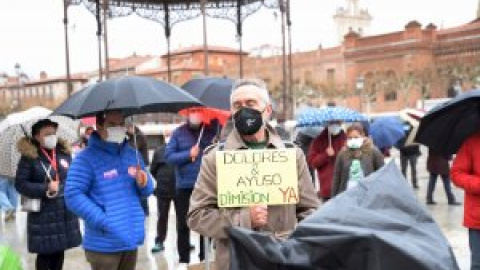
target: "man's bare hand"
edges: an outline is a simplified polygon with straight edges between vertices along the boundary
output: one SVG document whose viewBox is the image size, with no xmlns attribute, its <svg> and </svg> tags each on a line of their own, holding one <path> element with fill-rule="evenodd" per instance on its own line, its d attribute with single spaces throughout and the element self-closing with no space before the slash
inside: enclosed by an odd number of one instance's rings
<svg viewBox="0 0 480 270">
<path fill-rule="evenodd" d="M 50 181 L 48 187 L 49 191 L 52 192 L 58 192 L 59 188 L 59 181 Z"/>
<path fill-rule="evenodd" d="M 190 156 L 193 162 L 195 161 L 199 154 L 200 150 L 199 145 L 198 146 L 197 144 L 193 146 L 190 150 Z"/>
<path fill-rule="evenodd" d="M 147 185 L 148 179 L 147 173 L 145 171 L 141 170 L 140 166 L 137 166 L 137 169 L 136 182 L 138 186 L 143 188 L 144 187 Z"/>
<path fill-rule="evenodd" d="M 250 208 L 250 212 L 251 224 L 253 228 L 258 228 L 267 225 L 268 221 L 268 209 L 266 205 L 257 205 L 255 206 L 251 206 Z"/>
</svg>

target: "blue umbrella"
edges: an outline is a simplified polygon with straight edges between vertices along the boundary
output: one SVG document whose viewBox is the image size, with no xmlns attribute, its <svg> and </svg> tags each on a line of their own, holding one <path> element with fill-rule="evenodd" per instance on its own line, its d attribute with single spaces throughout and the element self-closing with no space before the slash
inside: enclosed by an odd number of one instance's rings
<svg viewBox="0 0 480 270">
<path fill-rule="evenodd" d="M 319 108 L 321 109 L 313 108 L 306 108 L 298 115 L 297 122 L 297 127 L 303 127 L 324 126 L 328 124 L 328 122 L 334 121 L 351 122 L 365 122 L 368 120 L 363 115 L 353 110 L 344 107 L 334 106 L 328 106 L 330 107 Z"/>
<path fill-rule="evenodd" d="M 375 120 L 370 126 L 370 135 L 372 138 L 375 145 L 379 148 L 390 147 L 394 145 L 401 139 L 405 136 L 404 124 L 399 117 L 380 117 Z"/>
</svg>

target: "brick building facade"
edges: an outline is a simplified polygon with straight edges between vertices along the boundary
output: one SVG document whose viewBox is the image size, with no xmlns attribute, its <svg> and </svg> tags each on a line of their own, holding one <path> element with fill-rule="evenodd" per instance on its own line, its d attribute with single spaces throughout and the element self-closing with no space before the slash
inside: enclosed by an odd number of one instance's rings
<svg viewBox="0 0 480 270">
<path fill-rule="evenodd" d="M 307 103 L 316 106 L 323 105 L 330 101 L 369 113 L 393 111 L 408 107 L 420 107 L 423 99 L 441 98 L 453 95 L 456 84 L 466 90 L 472 88 L 473 84 L 480 82 L 480 19 L 470 23 L 449 29 L 438 30 L 436 26 L 430 24 L 424 27 L 416 21 L 409 22 L 402 31 L 373 36 L 360 37 L 356 32 L 351 32 L 345 36 L 345 40 L 341 46 L 329 48 L 321 48 L 311 51 L 292 54 L 293 70 L 292 94 L 296 105 Z M 282 94 L 282 56 L 271 57 L 248 57 L 245 66 L 245 77 L 260 77 L 268 83 L 273 96 L 278 100 Z M 226 69 L 224 73 L 235 77 L 235 71 Z"/>
<path fill-rule="evenodd" d="M 30 80 L 23 78 L 5 76 L 3 81 L 0 85 L 0 108 L 0 117 L 15 111 L 25 110 L 34 106 L 41 106 L 52 110 L 67 98 L 68 94 L 67 87 L 67 81 L 66 77 L 48 77 L 46 73 L 42 72 L 40 75 L 40 79 Z M 80 90 L 88 81 L 86 74 L 75 74 L 71 76 L 71 83 L 74 92 Z"/>
<path fill-rule="evenodd" d="M 180 86 L 192 78 L 204 75 L 205 60 L 204 47 L 202 46 L 191 46 L 172 51 L 170 54 L 171 72 L 172 83 Z M 240 51 L 231 48 L 218 46 L 208 46 L 208 56 L 209 76 L 222 76 L 226 75 L 225 70 L 228 69 L 231 76 L 238 77 L 239 71 Z M 167 55 L 162 55 L 157 66 L 152 66 L 147 68 L 137 67 L 136 74 L 144 76 L 151 76 L 161 80 L 168 81 Z M 249 54 L 245 52 L 241 52 L 245 60 Z"/>
<path fill-rule="evenodd" d="M 361 36 L 354 32 L 347 33 L 341 46 L 329 48 L 320 48 L 311 51 L 292 53 L 292 83 L 289 87 L 292 96 L 287 98 L 294 107 L 304 104 L 320 106 L 332 101 L 368 113 L 374 113 L 399 110 L 405 107 L 421 107 L 423 100 L 433 98 L 443 98 L 454 95 L 463 89 L 471 89 L 474 84 L 480 83 L 480 18 L 470 23 L 447 29 L 439 29 L 431 24 L 424 27 L 416 21 L 409 22 L 402 31 L 373 36 Z M 2 75 L 5 79 L 0 82 L 1 114 L 38 105 L 53 108 L 59 105 L 67 96 L 65 77 L 47 78 L 46 74 L 38 80 L 30 80 L 19 84 L 17 78 Z M 243 51 L 244 77 L 255 77 L 265 80 L 276 103 L 281 103 L 283 94 L 282 73 L 282 56 L 275 54 L 249 55 Z M 141 56 L 134 55 L 124 58 L 110 60 L 110 77 L 129 75 L 151 76 L 167 82 L 167 56 Z M 172 83 L 180 86 L 191 78 L 203 75 L 205 59 L 203 45 L 174 50 L 171 54 Z M 240 54 L 239 50 L 218 46 L 208 46 L 209 76 L 227 76 L 238 79 Z M 73 91 L 79 90 L 86 83 L 98 77 L 98 72 L 94 71 L 88 74 L 72 75 Z"/>
</svg>

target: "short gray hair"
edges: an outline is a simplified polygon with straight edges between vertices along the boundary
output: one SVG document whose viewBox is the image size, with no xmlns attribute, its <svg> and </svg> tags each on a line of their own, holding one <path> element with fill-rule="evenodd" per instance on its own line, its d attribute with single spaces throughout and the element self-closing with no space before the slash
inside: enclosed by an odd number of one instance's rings
<svg viewBox="0 0 480 270">
<path fill-rule="evenodd" d="M 233 95 L 237 89 L 238 89 L 244 86 L 253 86 L 257 88 L 258 89 L 258 93 L 265 104 L 266 105 L 271 104 L 270 99 L 266 84 L 263 80 L 259 79 L 240 79 L 236 81 L 235 82 L 232 87 L 232 91 L 230 101 L 231 105 L 233 101 Z"/>
</svg>

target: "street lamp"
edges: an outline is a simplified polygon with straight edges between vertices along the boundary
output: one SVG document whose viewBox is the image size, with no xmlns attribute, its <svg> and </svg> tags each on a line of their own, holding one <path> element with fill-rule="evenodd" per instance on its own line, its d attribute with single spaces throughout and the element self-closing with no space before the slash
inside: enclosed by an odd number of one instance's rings
<svg viewBox="0 0 480 270">
<path fill-rule="evenodd" d="M 21 108 L 21 101 L 20 92 L 22 87 L 23 81 L 23 75 L 21 67 L 19 63 L 16 63 L 14 67 L 18 82 L 17 87 L 16 101 L 17 102 L 14 102 L 16 109 L 20 110 Z"/>
<path fill-rule="evenodd" d="M 21 67 L 19 63 L 16 63 L 14 67 L 17 77 L 20 78 L 21 72 Z"/>
<path fill-rule="evenodd" d="M 356 83 L 356 89 L 358 96 L 359 94 L 360 102 L 360 112 L 364 111 L 363 110 L 363 97 L 364 81 L 364 77 L 361 75 L 357 78 Z"/>
<path fill-rule="evenodd" d="M 454 86 L 453 87 L 455 93 L 455 97 L 456 96 L 462 93 L 462 86 L 461 88 L 460 80 L 457 80 Z"/>
</svg>

